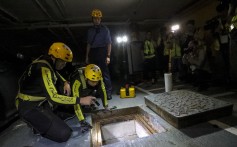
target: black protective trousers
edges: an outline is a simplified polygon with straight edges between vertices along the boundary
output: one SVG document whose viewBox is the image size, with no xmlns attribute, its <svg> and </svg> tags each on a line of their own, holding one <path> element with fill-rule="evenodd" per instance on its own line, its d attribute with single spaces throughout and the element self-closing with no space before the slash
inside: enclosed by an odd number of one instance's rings
<svg viewBox="0 0 237 147">
<path fill-rule="evenodd" d="M 156 57 L 152 57 L 154 58 L 146 59 L 145 58 L 144 65 L 144 78 L 145 80 L 149 80 L 153 79 L 157 80 L 156 73 Z"/>
<path fill-rule="evenodd" d="M 21 100 L 19 104 L 19 114 L 20 116 L 25 122 L 42 136 L 51 140 L 58 142 L 63 142 L 67 141 L 70 138 L 72 131 L 70 127 L 52 111 L 47 102 L 40 106 L 35 105 L 33 108 L 31 103 L 35 103 L 36 102 L 23 101 Z M 26 109 L 26 108 L 30 108 L 31 109 Z"/>
</svg>

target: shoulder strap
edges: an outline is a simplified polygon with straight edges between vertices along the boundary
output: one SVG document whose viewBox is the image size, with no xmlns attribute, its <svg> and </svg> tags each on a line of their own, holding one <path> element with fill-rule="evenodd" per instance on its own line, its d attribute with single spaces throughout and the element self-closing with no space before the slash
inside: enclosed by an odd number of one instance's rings
<svg viewBox="0 0 237 147">
<path fill-rule="evenodd" d="M 82 83 L 82 88 L 85 89 L 87 88 L 86 83 L 85 77 L 83 73 L 84 68 L 82 68 L 78 70 L 80 79 Z"/>
<path fill-rule="evenodd" d="M 47 65 L 50 69 L 52 71 L 54 71 L 52 67 L 46 60 L 40 59 L 42 56 L 40 56 L 40 57 L 36 59 L 30 64 L 27 66 L 29 67 L 28 74 L 29 76 L 31 73 L 31 68 L 33 64 L 38 63 L 43 63 Z M 24 75 L 26 71 L 22 74 Z"/>
<path fill-rule="evenodd" d="M 51 65 L 45 60 L 36 60 L 32 62 L 32 64 L 37 63 L 43 63 L 47 65 L 52 71 L 54 71 Z"/>
<path fill-rule="evenodd" d="M 100 28 L 93 28 L 95 29 L 95 33 L 92 40 L 91 44 L 92 46 L 94 42 L 97 35 L 100 31 Z"/>
<path fill-rule="evenodd" d="M 98 33 L 97 34 L 97 30 L 93 37 L 91 44 L 92 46 L 93 44 Z"/>
<path fill-rule="evenodd" d="M 86 67 L 82 67 L 77 69 L 70 75 L 70 80 L 76 76 L 79 75 L 80 80 L 82 85 L 82 88 L 85 89 L 87 88 L 86 83 L 85 77 L 83 73 L 83 72 L 85 68 Z"/>
<path fill-rule="evenodd" d="M 49 63 L 50 62 L 48 62 L 45 60 L 36 60 L 38 59 L 34 60 L 31 64 L 31 65 L 37 63 L 43 63 L 47 65 L 50 69 L 52 71 L 53 77 L 56 82 L 57 78 L 56 74 L 63 80 L 65 80 L 59 73 L 54 71 L 52 67 Z"/>
</svg>

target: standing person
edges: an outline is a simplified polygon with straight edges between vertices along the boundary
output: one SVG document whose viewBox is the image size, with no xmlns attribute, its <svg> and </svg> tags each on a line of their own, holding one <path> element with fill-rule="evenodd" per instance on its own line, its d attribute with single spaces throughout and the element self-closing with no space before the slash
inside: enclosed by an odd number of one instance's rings
<svg viewBox="0 0 237 147">
<path fill-rule="evenodd" d="M 160 76 L 163 76 L 164 74 L 164 53 L 165 43 L 164 45 L 165 40 L 165 36 L 164 32 L 162 32 L 158 35 L 160 36 L 157 38 L 157 47 L 156 51 L 157 65 L 158 69 L 160 73 Z"/>
<path fill-rule="evenodd" d="M 144 79 L 149 81 L 150 79 L 153 85 L 154 84 L 155 84 L 157 79 L 156 76 L 156 60 L 155 45 L 153 39 L 152 41 L 152 36 L 151 32 L 147 32 L 146 35 L 146 39 L 144 43 L 144 59 L 145 57 L 144 66 L 144 71 L 145 69 L 144 75 Z"/>
<path fill-rule="evenodd" d="M 105 84 L 107 95 L 108 100 L 111 100 L 112 98 L 112 87 L 110 75 L 108 67 L 108 64 L 110 64 L 111 47 L 111 43 L 112 43 L 109 29 L 105 26 L 101 24 L 102 13 L 100 10 L 96 9 L 94 9 L 91 14 L 94 26 L 89 29 L 88 31 L 87 42 L 86 61 L 84 62 L 89 63 L 90 63 L 98 65 L 102 71 L 103 79 Z"/>
<path fill-rule="evenodd" d="M 188 45 L 190 41 L 194 40 L 195 26 L 195 20 L 188 20 L 185 25 L 185 27 L 184 31 L 181 36 L 180 39 L 181 40 L 180 44 L 181 50 L 181 55 L 182 57 L 185 53 L 186 55 L 186 49 L 188 49 Z M 179 79 L 183 81 L 189 80 L 187 78 L 187 77 L 189 74 L 189 67 L 181 62 L 180 66 L 179 75 Z"/>
<path fill-rule="evenodd" d="M 183 58 L 184 59 L 183 61 L 187 60 L 186 61 L 186 64 L 190 66 L 188 67 L 191 69 L 193 77 L 193 81 L 192 81 L 194 86 L 198 86 L 198 90 L 200 91 L 203 90 L 207 90 L 208 86 L 208 82 L 211 77 L 210 74 L 210 69 L 209 64 L 207 61 L 206 48 L 204 44 L 201 44 L 199 45 L 198 41 L 194 40 L 192 42 L 191 40 L 188 46 L 190 50 L 191 48 L 191 52 L 185 54 Z"/>
<path fill-rule="evenodd" d="M 78 104 L 85 105 L 90 105 L 94 103 L 95 97 L 91 96 L 81 97 L 68 97 L 71 93 L 71 89 L 69 83 L 56 71 L 63 69 L 67 62 L 71 62 L 73 57 L 72 52 L 68 46 L 60 42 L 56 42 L 51 45 L 48 52 L 48 55 L 41 56 L 30 64 L 27 69 L 23 74 L 19 81 L 19 89 L 18 94 L 16 98 L 16 106 L 18 110 L 20 117 L 37 133 L 38 133 L 44 137 L 57 142 L 64 142 L 68 140 L 72 133 L 72 129 L 60 118 L 54 113 L 57 104 L 68 105 L 74 105 Z M 60 95 L 57 89 L 58 87 L 54 86 L 59 82 L 64 84 L 64 95 Z M 82 122 L 81 127 L 85 126 Z"/>
<path fill-rule="evenodd" d="M 224 74 L 223 76 L 225 80 L 226 85 L 230 85 L 231 81 L 230 72 L 230 36 L 229 31 L 228 16 L 227 18 L 228 14 L 229 5 L 224 3 L 223 4 L 219 4 L 216 8 L 216 10 L 218 13 L 219 18 L 218 19 L 217 21 L 219 22 L 217 27 L 215 29 L 215 34 L 218 38 L 220 45 L 220 52 L 222 56 L 225 70 L 224 69 Z"/>
</svg>

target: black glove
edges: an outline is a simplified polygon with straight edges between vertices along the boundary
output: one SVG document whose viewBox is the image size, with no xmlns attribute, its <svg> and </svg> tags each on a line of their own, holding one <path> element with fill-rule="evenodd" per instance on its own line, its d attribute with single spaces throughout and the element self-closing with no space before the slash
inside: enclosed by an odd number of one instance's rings
<svg viewBox="0 0 237 147">
<path fill-rule="evenodd" d="M 91 128 L 92 130 L 92 127 L 89 123 L 84 120 L 82 121 L 80 121 L 81 127 L 81 132 L 84 133 L 90 130 Z"/>
<path fill-rule="evenodd" d="M 100 103 L 96 100 L 94 100 L 95 104 L 98 106 L 100 106 Z"/>
<path fill-rule="evenodd" d="M 93 111 L 97 110 L 97 107 L 93 104 L 91 104 L 89 108 L 90 108 L 91 111 Z"/>
<path fill-rule="evenodd" d="M 95 97 L 96 97 L 97 90 L 93 90 L 94 91 L 90 94 Z M 100 103 L 96 100 L 94 100 L 95 104 L 98 106 L 100 106 Z"/>
<path fill-rule="evenodd" d="M 78 96 L 76 99 L 76 104 L 80 104 L 80 98 Z"/>
</svg>

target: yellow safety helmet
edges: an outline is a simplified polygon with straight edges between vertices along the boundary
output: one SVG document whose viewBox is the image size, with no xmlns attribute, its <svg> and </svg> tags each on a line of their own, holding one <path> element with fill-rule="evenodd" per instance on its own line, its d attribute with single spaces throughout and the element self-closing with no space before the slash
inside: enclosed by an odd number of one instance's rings
<svg viewBox="0 0 237 147">
<path fill-rule="evenodd" d="M 51 55 L 55 57 L 56 58 L 62 59 L 63 60 L 67 62 L 72 62 L 73 56 L 73 54 L 71 50 L 66 44 L 60 42 L 56 42 L 52 44 L 49 49 L 48 54 L 49 55 Z"/>
<path fill-rule="evenodd" d="M 91 16 L 94 17 L 102 17 L 102 13 L 99 9 L 95 9 L 93 10 L 92 11 Z"/>
<path fill-rule="evenodd" d="M 101 70 L 97 65 L 93 64 L 90 64 L 86 66 L 85 71 L 85 77 L 90 80 L 93 81 L 100 81 L 102 77 L 102 73 Z"/>
</svg>

